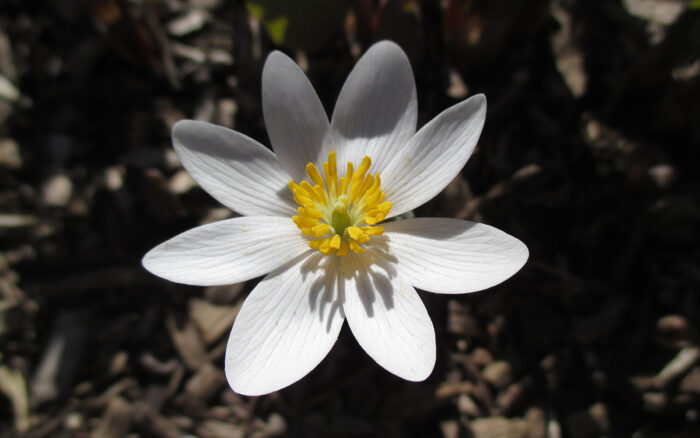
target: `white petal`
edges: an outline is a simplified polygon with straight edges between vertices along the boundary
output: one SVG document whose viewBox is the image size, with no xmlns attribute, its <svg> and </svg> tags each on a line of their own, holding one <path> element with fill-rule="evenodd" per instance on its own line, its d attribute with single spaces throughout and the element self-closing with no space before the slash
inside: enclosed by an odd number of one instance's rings
<svg viewBox="0 0 700 438">
<path fill-rule="evenodd" d="M 187 231 L 155 247 L 145 255 L 142 261 L 144 267 L 154 274 L 174 282 L 200 286 L 230 284 L 248 280 L 265 274 L 288 262 L 309 249 L 306 241 L 297 227 L 290 218 L 270 217 L 241 217 L 208 224 Z"/>
<path fill-rule="evenodd" d="M 365 351 L 381 366 L 398 376 L 411 381 L 421 381 L 429 376 L 435 364 L 436 352 L 434 328 L 424 305 L 414 288 L 391 268 L 391 265 L 381 261 L 378 254 L 372 254 L 368 251 L 362 255 L 350 254 L 342 260 L 344 275 L 348 276 L 343 293 L 343 308 L 352 332 Z"/>
<path fill-rule="evenodd" d="M 259 395 L 272 392 L 292 384 L 310 372 L 328 353 L 338 337 L 344 318 L 333 280 L 335 266 L 326 266 L 327 271 L 315 270 L 321 258 L 328 258 L 316 252 L 309 257 L 304 256 L 273 272 L 260 282 L 247 298 L 235 320 L 228 342 L 225 361 L 225 370 L 228 381 L 234 391 L 247 395 Z"/>
<path fill-rule="evenodd" d="M 447 218 L 418 218 L 385 223 L 385 233 L 376 239 L 387 239 L 391 255 L 396 258 L 396 266 L 399 272 L 412 285 L 423 290 L 439 293 L 455 294 L 479 291 L 499 284 L 515 274 L 524 264 L 528 257 L 528 249 L 521 241 L 493 227 L 483 224 Z"/>
<path fill-rule="evenodd" d="M 272 146 L 280 161 L 292 178 L 298 182 L 306 178 L 305 167 L 309 162 L 319 163 L 319 159 L 325 160 L 326 156 L 321 156 L 322 149 L 330 134 L 330 127 L 327 115 L 318 97 L 308 79 L 297 65 L 287 56 L 276 50 L 269 55 L 264 65 L 262 81 L 262 99 L 265 124 Z"/>
<path fill-rule="evenodd" d="M 331 123 L 334 135 L 334 143 L 331 147 L 338 152 L 337 160 L 342 169 L 347 161 L 351 161 L 357 166 L 365 155 L 370 155 L 373 162 L 372 171 L 380 171 L 384 169 L 393 155 L 399 153 L 415 133 L 417 114 L 417 101 L 414 77 L 407 57 L 398 45 L 387 40 L 372 45 L 357 63 L 344 84 L 336 104 Z"/>
<path fill-rule="evenodd" d="M 226 128 L 208 123 L 190 120 L 184 120 L 177 123 L 173 129 L 174 148 L 186 169 L 199 185 L 222 204 L 243 215 L 282 216 L 290 216 L 295 213 L 294 202 L 288 186 L 289 177 L 274 154 L 262 145 L 242 134 Z"/>
<path fill-rule="evenodd" d="M 475 147 L 483 127 L 486 113 L 486 100 L 484 95 L 479 94 L 447 109 L 419 130 L 402 151 L 396 155 L 382 176 L 382 183 L 387 199 L 393 203 L 388 217 L 395 216 L 418 207 L 438 194 L 463 168 Z"/>
</svg>

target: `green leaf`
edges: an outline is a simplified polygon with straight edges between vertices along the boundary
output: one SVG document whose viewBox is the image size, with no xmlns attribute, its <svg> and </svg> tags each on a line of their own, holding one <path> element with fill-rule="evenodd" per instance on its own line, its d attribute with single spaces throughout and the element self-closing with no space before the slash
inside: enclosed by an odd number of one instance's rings
<svg viewBox="0 0 700 438">
<path fill-rule="evenodd" d="M 291 1 L 269 0 L 246 0 L 246 6 L 249 13 L 260 21 L 263 28 L 274 43 L 293 49 L 299 49 L 311 52 L 319 50 L 332 43 L 334 37 L 341 34 L 343 22 L 349 7 L 348 1 L 344 0 L 329 1 L 325 0 L 299 0 Z"/>
<path fill-rule="evenodd" d="M 281 44 L 284 42 L 288 24 L 289 21 L 287 17 L 282 16 L 274 19 L 268 20 L 266 22 L 266 28 L 269 34 L 271 39 L 277 44 Z"/>
</svg>

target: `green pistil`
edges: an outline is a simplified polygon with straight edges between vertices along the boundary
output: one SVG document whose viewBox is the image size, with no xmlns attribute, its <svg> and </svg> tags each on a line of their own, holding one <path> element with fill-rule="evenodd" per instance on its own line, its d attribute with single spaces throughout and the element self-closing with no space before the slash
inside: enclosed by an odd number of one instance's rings
<svg viewBox="0 0 700 438">
<path fill-rule="evenodd" d="M 335 233 L 342 236 L 344 232 L 347 227 L 351 226 L 351 220 L 349 215 L 343 205 L 343 208 L 336 207 L 333 212 L 331 220 L 331 225 L 335 231 Z"/>
</svg>

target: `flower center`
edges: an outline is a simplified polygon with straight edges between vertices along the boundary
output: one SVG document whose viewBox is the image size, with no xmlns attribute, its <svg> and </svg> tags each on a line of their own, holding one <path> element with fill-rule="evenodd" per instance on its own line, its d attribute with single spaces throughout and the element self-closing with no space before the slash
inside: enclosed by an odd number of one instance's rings
<svg viewBox="0 0 700 438">
<path fill-rule="evenodd" d="M 353 163 L 348 162 L 345 176 L 338 177 L 336 165 L 336 152 L 329 152 L 328 161 L 323 164 L 324 178 L 313 163 L 307 163 L 306 170 L 313 185 L 305 180 L 298 184 L 291 180 L 289 186 L 294 196 L 295 201 L 299 204 L 298 215 L 292 218 L 303 234 L 315 237 L 308 245 L 326 255 L 346 256 L 350 250 L 360 254 L 366 250 L 360 244 L 368 243 L 370 236 L 379 236 L 385 231 L 382 226 L 374 226 L 385 218 L 391 207 L 391 202 L 384 201 L 385 195 L 381 190 L 381 182 L 379 173 L 373 175 L 367 173 L 372 161 L 367 155 L 355 171 Z"/>
</svg>

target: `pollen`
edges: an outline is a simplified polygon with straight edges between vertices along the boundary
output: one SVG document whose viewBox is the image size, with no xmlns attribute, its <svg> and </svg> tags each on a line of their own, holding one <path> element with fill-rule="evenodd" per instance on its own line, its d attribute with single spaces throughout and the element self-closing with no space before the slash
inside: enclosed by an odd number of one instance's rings
<svg viewBox="0 0 700 438">
<path fill-rule="evenodd" d="M 371 165 L 371 158 L 366 155 L 355 170 L 353 163 L 348 162 L 343 176 L 339 175 L 336 163 L 336 151 L 329 153 L 327 162 L 322 165 L 323 175 L 313 163 L 307 164 L 306 169 L 309 179 L 296 184 L 293 180 L 289 182 L 289 187 L 293 194 L 295 201 L 299 204 L 298 215 L 291 217 L 303 234 L 310 237 L 309 246 L 326 255 L 346 256 L 350 251 L 362 254 L 365 250 L 364 245 L 371 240 L 371 236 L 380 236 L 384 231 L 383 226 L 377 226 L 386 216 L 391 208 L 391 202 L 385 200 L 385 195 L 381 189 L 381 181 L 379 173 L 373 175 L 367 172 Z"/>
</svg>

